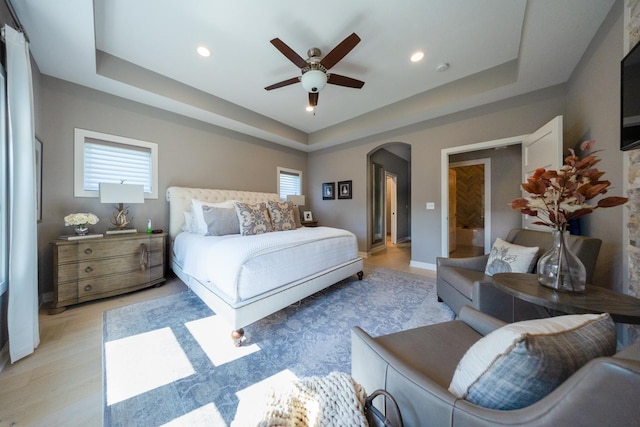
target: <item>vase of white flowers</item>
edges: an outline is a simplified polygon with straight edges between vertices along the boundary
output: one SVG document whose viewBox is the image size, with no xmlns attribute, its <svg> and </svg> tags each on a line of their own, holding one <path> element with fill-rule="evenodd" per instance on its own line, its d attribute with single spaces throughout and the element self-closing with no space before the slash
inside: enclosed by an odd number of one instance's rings
<svg viewBox="0 0 640 427">
<path fill-rule="evenodd" d="M 553 247 L 539 259 L 537 266 L 539 284 L 558 290 L 573 292 L 585 292 L 586 278 L 585 267 L 577 256 L 572 253 L 567 243 L 569 221 L 589 214 L 598 209 L 618 206 L 627 202 L 627 198 L 615 196 L 604 197 L 594 204 L 588 201 L 607 192 L 611 182 L 600 179 L 604 173 L 594 166 L 601 160 L 595 156 L 596 151 L 591 151 L 595 141 L 585 141 L 579 146 L 584 156 L 580 157 L 570 148 L 570 155 L 566 157 L 564 165 L 558 171 L 539 168 L 521 187 L 530 195 L 512 201 L 512 209 L 519 209 L 522 213 L 539 218 L 534 224 L 547 226 L 553 229 Z"/>
<path fill-rule="evenodd" d="M 99 220 L 95 214 L 91 213 L 74 213 L 64 216 L 65 226 L 74 226 L 74 231 L 76 235 L 86 235 L 89 231 L 89 225 L 95 225 Z"/>
</svg>

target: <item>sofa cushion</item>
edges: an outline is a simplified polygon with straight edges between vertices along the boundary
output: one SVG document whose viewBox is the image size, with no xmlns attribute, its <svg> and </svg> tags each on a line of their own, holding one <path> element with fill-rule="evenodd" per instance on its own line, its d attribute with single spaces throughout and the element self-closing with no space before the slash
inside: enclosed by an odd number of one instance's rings
<svg viewBox="0 0 640 427">
<path fill-rule="evenodd" d="M 605 314 L 566 315 L 551 318 L 530 320 L 507 325 L 489 334 L 470 347 L 458 364 L 449 388 L 450 392 L 477 405 L 493 409 L 508 410 L 526 407 L 538 401 L 549 393 L 590 360 L 597 357 L 614 355 L 616 348 L 616 338 L 615 325 L 609 315 Z"/>
<path fill-rule="evenodd" d="M 507 242 L 499 238 L 497 238 L 492 247 L 485 271 L 486 275 L 492 275 L 496 273 L 510 272 L 521 273 L 531 273 L 536 262 L 536 256 L 540 247 L 527 247 Z"/>
<path fill-rule="evenodd" d="M 440 266 L 438 269 L 438 273 L 439 279 L 448 283 L 466 297 L 471 300 L 473 296 L 473 283 L 477 281 L 491 282 L 492 278 L 488 276 L 482 271 L 473 270 L 460 267 L 444 266 Z"/>
</svg>

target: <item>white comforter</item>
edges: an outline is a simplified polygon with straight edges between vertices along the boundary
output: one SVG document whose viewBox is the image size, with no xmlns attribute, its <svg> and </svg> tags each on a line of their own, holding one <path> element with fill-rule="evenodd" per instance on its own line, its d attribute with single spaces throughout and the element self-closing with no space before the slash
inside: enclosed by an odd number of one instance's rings
<svg viewBox="0 0 640 427">
<path fill-rule="evenodd" d="M 346 230 L 324 227 L 308 228 L 304 227 L 295 230 L 275 232 L 252 236 L 231 235 L 227 236 L 205 236 L 189 233 L 180 233 L 176 238 L 174 244 L 174 255 L 184 272 L 202 282 L 209 282 L 211 288 L 232 304 L 254 297 L 263 293 L 357 258 L 357 242 L 354 234 Z"/>
</svg>

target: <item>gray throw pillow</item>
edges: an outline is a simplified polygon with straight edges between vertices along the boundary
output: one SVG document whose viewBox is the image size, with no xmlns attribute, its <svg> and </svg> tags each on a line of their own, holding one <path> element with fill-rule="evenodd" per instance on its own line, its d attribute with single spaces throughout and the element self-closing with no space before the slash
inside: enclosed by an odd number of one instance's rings
<svg viewBox="0 0 640 427">
<path fill-rule="evenodd" d="M 204 219 L 207 226 L 207 235 L 214 236 L 220 236 L 232 234 L 239 234 L 240 230 L 238 218 L 235 209 L 231 208 L 220 208 L 207 206 L 203 206 L 202 209 Z"/>
</svg>

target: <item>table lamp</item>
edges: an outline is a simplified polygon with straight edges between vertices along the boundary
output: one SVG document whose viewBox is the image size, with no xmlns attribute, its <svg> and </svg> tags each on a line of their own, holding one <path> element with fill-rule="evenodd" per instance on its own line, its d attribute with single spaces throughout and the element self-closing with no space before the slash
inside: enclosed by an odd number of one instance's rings
<svg viewBox="0 0 640 427">
<path fill-rule="evenodd" d="M 128 226 L 134 218 L 127 218 L 129 208 L 124 206 L 124 204 L 139 203 L 144 203 L 144 186 L 135 184 L 113 183 L 99 183 L 100 199 L 100 203 L 116 203 L 119 205 L 114 207 L 116 210 L 111 221 L 114 227 L 106 231 L 106 234 L 136 233 L 137 229 Z"/>
<path fill-rule="evenodd" d="M 292 202 L 293 204 L 297 206 L 300 217 L 302 217 L 300 210 L 300 207 L 305 205 L 305 196 L 303 195 L 287 195 L 287 201 Z"/>
</svg>

